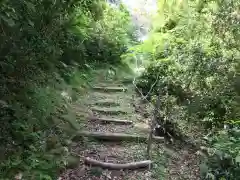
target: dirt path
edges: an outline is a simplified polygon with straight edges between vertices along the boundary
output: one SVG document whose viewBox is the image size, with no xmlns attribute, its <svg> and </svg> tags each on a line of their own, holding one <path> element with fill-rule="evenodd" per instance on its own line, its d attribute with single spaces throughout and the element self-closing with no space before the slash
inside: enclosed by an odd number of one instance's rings
<svg viewBox="0 0 240 180">
<path fill-rule="evenodd" d="M 190 160 L 197 159 L 184 152 L 176 152 L 166 149 L 164 142 L 153 144 L 153 156 L 154 162 L 150 171 L 148 168 L 136 170 L 110 170 L 87 166 L 81 161 L 85 156 L 103 162 L 121 164 L 146 160 L 146 152 L 147 144 L 139 141 L 130 142 L 114 141 L 97 141 L 89 139 L 81 140 L 73 142 L 70 152 L 80 157 L 80 162 L 77 168 L 66 170 L 59 179 L 64 180 L 132 180 L 136 179 L 141 180 L 174 179 L 197 179 L 198 173 L 195 166 L 196 162 Z M 133 85 L 114 80 L 110 81 L 103 78 L 99 77 L 94 86 L 84 99 L 81 99 L 79 103 L 82 106 L 75 105 L 76 110 L 81 109 L 83 105 L 87 107 L 88 115 L 84 117 L 88 119 L 83 127 L 84 131 L 92 132 L 113 133 L 122 133 L 126 134 L 148 136 L 149 130 L 148 122 L 151 117 L 143 117 L 141 110 L 135 108 L 141 106 L 138 98 L 136 98 Z M 106 123 L 106 121 L 101 121 L 99 120 L 117 120 L 119 123 Z M 189 174 L 192 176 L 188 177 L 189 173 L 188 171 L 195 171 Z M 170 169 L 165 168 L 169 164 Z M 128 123 L 122 123 L 123 121 Z M 188 175 L 184 175 L 186 172 Z"/>
</svg>

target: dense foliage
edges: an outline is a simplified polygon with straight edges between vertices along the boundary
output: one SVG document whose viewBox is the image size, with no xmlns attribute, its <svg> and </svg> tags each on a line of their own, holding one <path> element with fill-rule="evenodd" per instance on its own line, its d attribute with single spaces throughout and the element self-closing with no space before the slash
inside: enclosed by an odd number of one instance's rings
<svg viewBox="0 0 240 180">
<path fill-rule="evenodd" d="M 161 123 L 168 121 L 174 121 L 183 133 L 187 134 L 201 140 L 203 135 L 210 131 L 206 137 L 209 150 L 214 150 L 210 157 L 203 163 L 206 168 L 202 168 L 202 174 L 205 179 L 229 179 L 234 180 L 240 178 L 240 151 L 239 147 L 240 137 L 239 121 L 240 117 L 240 32 L 240 2 L 237 0 L 204 0 L 188 1 L 181 0 L 177 1 L 159 1 L 159 9 L 158 14 L 154 17 L 153 30 L 149 38 L 140 45 L 133 48 L 134 54 L 129 54 L 130 56 L 143 57 L 150 61 L 145 71 L 138 80 L 138 86 L 148 98 L 154 100 L 154 96 L 158 96 L 158 88 L 160 85 L 161 103 Z M 161 81 L 158 87 L 156 81 Z M 155 84 L 153 90 L 150 88 Z"/>
<path fill-rule="evenodd" d="M 25 179 L 55 179 L 58 174 L 58 170 L 66 165 L 62 156 L 66 154 L 66 150 L 53 154 L 47 152 L 53 148 L 48 141 L 54 142 L 62 147 L 64 138 L 58 138 L 66 135 L 58 125 L 64 123 L 59 116 L 67 111 L 66 99 L 61 92 L 66 91 L 71 95 L 69 88 L 74 90 L 74 85 L 79 86 L 79 82 L 84 78 L 84 72 L 96 64 L 115 64 L 120 63 L 120 57 L 134 38 L 131 32 L 132 28 L 129 23 L 129 15 L 123 6 L 119 8 L 113 8 L 104 1 L 98 0 L 26 0 L 22 1 L 10 0 L 4 0 L 0 2 L 0 74 L 1 78 L 0 87 L 0 105 L 1 109 L 0 114 L 1 118 L 0 137 L 1 144 L 0 147 L 0 179 L 11 179 L 19 172 L 23 175 Z"/>
</svg>

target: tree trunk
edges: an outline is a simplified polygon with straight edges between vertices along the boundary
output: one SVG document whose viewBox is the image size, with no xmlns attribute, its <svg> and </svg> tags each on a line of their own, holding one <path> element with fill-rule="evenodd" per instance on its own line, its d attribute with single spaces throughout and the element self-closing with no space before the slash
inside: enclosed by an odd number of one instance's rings
<svg viewBox="0 0 240 180">
<path fill-rule="evenodd" d="M 154 110 L 152 119 L 150 123 L 151 123 L 151 129 L 149 133 L 148 141 L 147 152 L 147 159 L 151 160 L 152 159 L 151 154 L 152 145 L 153 137 L 154 129 L 156 125 L 157 117 L 158 112 L 160 108 L 160 85 L 157 87 L 159 87 L 158 90 L 159 91 L 158 98 L 156 102 Z"/>
</svg>

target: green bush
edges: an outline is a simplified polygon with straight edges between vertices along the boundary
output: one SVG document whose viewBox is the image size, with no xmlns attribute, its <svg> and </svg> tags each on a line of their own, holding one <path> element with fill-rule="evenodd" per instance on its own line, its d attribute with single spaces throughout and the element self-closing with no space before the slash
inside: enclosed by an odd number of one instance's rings
<svg viewBox="0 0 240 180">
<path fill-rule="evenodd" d="M 203 171 L 203 167 L 201 170 L 202 170 L 203 178 L 206 179 L 214 179 L 213 177 L 217 178 L 218 179 L 235 179 L 239 177 L 240 175 L 240 133 L 239 128 L 235 127 L 228 130 L 222 130 L 207 139 L 209 144 L 212 144 L 212 148 L 209 149 L 209 154 L 210 154 L 209 158 L 204 160 L 203 162 L 207 168 L 206 172 Z"/>
<path fill-rule="evenodd" d="M 142 91 L 144 95 L 149 95 L 149 99 L 158 95 L 158 87 L 160 87 L 161 103 L 161 109 L 160 114 L 163 119 L 174 120 L 185 134 L 191 123 L 194 126 L 203 127 L 203 134 L 212 130 L 216 142 L 211 142 L 209 145 L 229 155 L 234 159 L 237 155 L 232 152 L 239 152 L 238 148 L 230 146 L 227 149 L 226 144 L 233 144 L 227 137 L 222 141 L 220 136 L 215 132 L 224 129 L 225 124 L 230 120 L 234 119 L 233 123 L 240 118 L 239 83 L 239 68 L 240 56 L 239 45 L 240 47 L 239 36 L 240 29 L 239 22 L 239 1 L 235 0 L 228 1 L 224 0 L 208 1 L 177 1 L 160 1 L 158 14 L 154 17 L 153 28 L 149 38 L 140 45 L 136 46 L 133 50 L 137 58 L 141 55 L 151 61 L 145 72 L 138 78 L 137 85 Z M 210 170 L 215 178 L 220 178 L 219 174 L 223 173 L 224 179 L 236 179 L 239 175 L 235 174 L 239 169 L 236 163 L 231 164 L 228 168 L 223 167 L 216 161 L 209 164 Z M 152 87 L 156 81 L 160 82 L 160 86 L 155 85 L 153 89 Z M 234 137 L 227 130 L 227 136 Z M 233 127 L 239 130 L 239 126 L 233 125 Z M 239 135 L 234 138 L 238 141 Z M 200 140 L 200 135 L 197 135 Z"/>
<path fill-rule="evenodd" d="M 77 99 L 75 90 L 89 80 L 88 74 L 92 67 L 97 67 L 101 64 L 117 64 L 121 63 L 120 56 L 126 51 L 126 47 L 132 43 L 133 39 L 131 34 L 132 28 L 129 21 L 129 15 L 123 6 L 119 9 L 114 9 L 108 5 L 105 1 L 97 0 L 85 0 L 81 1 L 75 0 L 66 1 L 62 0 L 29 0 L 19 1 L 5 0 L 0 2 L 0 73 L 1 79 L 0 86 L 1 126 L 0 130 L 1 148 L 0 146 L 1 161 L 0 170 L 1 178 L 7 178 L 11 179 L 18 171 L 22 172 L 27 179 L 56 179 L 58 172 L 65 164 L 61 161 L 65 158 L 64 152 L 60 156 L 45 157 L 47 154 L 47 144 L 48 137 L 56 137 L 56 143 L 60 146 L 64 146 L 60 139 L 67 138 L 68 134 L 59 126 L 67 122 L 58 118 L 68 111 L 66 99 L 60 94 L 64 91 L 70 89 L 72 99 Z"/>
</svg>

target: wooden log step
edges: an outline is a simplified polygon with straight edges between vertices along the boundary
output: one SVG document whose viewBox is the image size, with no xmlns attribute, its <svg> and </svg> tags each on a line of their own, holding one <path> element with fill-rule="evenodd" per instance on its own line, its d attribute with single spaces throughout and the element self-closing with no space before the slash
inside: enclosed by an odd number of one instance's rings
<svg viewBox="0 0 240 180">
<path fill-rule="evenodd" d="M 118 164 L 103 162 L 87 157 L 88 158 L 84 158 L 84 163 L 87 165 L 93 166 L 97 166 L 103 168 L 103 169 L 116 170 L 127 170 L 125 169 L 131 170 L 143 168 L 147 168 L 151 166 L 152 162 L 149 160 L 141 161 L 137 162 L 133 162 L 124 164 Z"/>
<path fill-rule="evenodd" d="M 109 107 L 114 106 L 120 106 L 120 103 L 112 100 L 110 99 L 101 99 L 103 100 L 96 101 L 93 103 L 94 105 L 101 106 L 105 106 Z"/>
<path fill-rule="evenodd" d="M 106 87 L 100 86 L 97 86 L 93 87 L 94 90 L 106 92 L 126 92 L 127 90 L 127 88 L 123 87 Z"/>
<path fill-rule="evenodd" d="M 122 92 L 108 93 L 98 91 L 94 91 L 96 92 L 93 92 L 93 94 L 95 97 L 99 97 L 101 99 L 108 99 L 115 100 L 115 99 L 120 97 L 122 100 L 123 98 L 126 99 L 124 98 L 128 99 L 132 99 L 132 95 L 129 93 L 125 93 L 123 96 Z"/>
<path fill-rule="evenodd" d="M 94 107 L 90 109 L 94 112 L 100 113 L 98 114 L 109 115 L 116 115 L 123 114 L 125 115 L 129 113 L 121 109 L 117 108 L 106 108 Z"/>
<path fill-rule="evenodd" d="M 90 120 L 96 121 L 103 124 L 107 124 L 112 123 L 116 124 L 129 125 L 133 124 L 133 121 L 125 120 L 117 119 L 103 118 L 95 117 L 91 117 Z"/>
<path fill-rule="evenodd" d="M 80 131 L 82 132 L 78 132 L 72 139 L 73 141 L 77 141 L 83 137 L 88 137 L 93 138 L 98 140 L 113 141 L 121 141 L 138 142 L 142 142 L 146 143 L 148 139 L 148 136 L 146 135 L 135 135 L 120 133 L 110 133 L 100 132 L 96 132 Z M 153 140 L 156 142 L 162 142 L 164 141 L 164 137 L 161 137 L 153 136 Z"/>
<path fill-rule="evenodd" d="M 121 83 L 110 81 L 109 82 L 97 83 L 96 86 L 103 87 L 109 87 L 113 85 L 113 83 L 115 87 L 122 87 L 123 85 L 123 83 L 119 82 Z"/>
<path fill-rule="evenodd" d="M 121 83 L 127 85 L 128 84 L 132 84 L 133 80 L 132 78 L 125 78 L 121 80 Z"/>
</svg>

